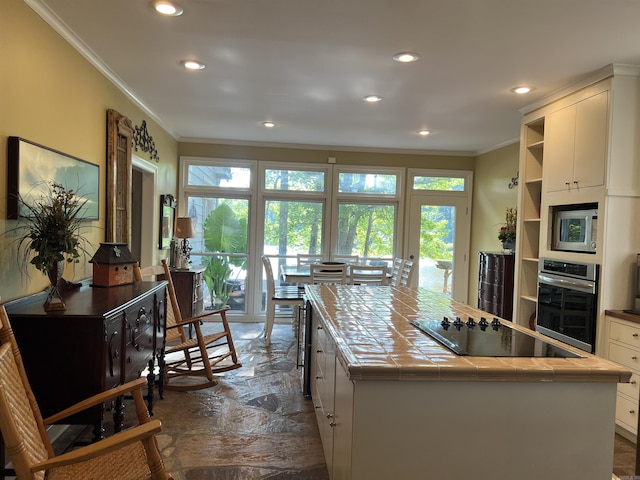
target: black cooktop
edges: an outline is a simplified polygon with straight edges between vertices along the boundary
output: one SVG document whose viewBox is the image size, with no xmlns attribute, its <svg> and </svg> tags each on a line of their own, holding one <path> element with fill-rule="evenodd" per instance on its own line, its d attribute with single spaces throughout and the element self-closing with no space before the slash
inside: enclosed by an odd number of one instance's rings
<svg viewBox="0 0 640 480">
<path fill-rule="evenodd" d="M 578 358 L 582 356 L 532 335 L 512 328 L 502 323 L 496 318 L 489 322 L 483 316 L 479 321 L 469 317 L 465 322 L 458 317 L 451 319 L 444 317 L 442 321 L 426 320 L 411 320 L 412 324 L 458 355 L 497 357 L 545 357 Z"/>
</svg>

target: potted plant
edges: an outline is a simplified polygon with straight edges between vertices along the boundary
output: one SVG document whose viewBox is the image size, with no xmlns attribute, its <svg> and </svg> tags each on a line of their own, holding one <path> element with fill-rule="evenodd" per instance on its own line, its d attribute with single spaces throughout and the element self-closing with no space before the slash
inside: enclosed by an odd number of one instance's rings
<svg viewBox="0 0 640 480">
<path fill-rule="evenodd" d="M 498 239 L 502 242 L 502 246 L 504 250 L 515 251 L 516 228 L 517 214 L 517 208 L 510 207 L 506 209 L 505 220 L 505 224 L 501 227 L 498 235 Z"/>
<path fill-rule="evenodd" d="M 221 254 L 238 253 L 246 253 L 247 246 L 246 227 L 247 219 L 238 217 L 227 203 L 220 203 L 207 217 L 203 225 L 204 235 L 204 244 L 207 252 L 213 252 Z M 208 257 L 203 257 L 202 264 L 205 268 L 203 278 L 210 292 L 212 308 L 221 308 L 226 306 L 233 289 L 231 278 L 233 271 L 233 267 L 244 268 L 245 259 L 226 255 L 217 255 Z"/>
<path fill-rule="evenodd" d="M 65 305 L 60 296 L 58 289 L 65 263 L 79 263 L 80 256 L 87 253 L 86 246 L 90 243 L 81 233 L 81 211 L 87 201 L 81 197 L 73 190 L 69 190 L 59 183 L 49 182 L 49 195 L 42 195 L 32 203 L 27 203 L 21 197 L 19 201 L 26 211 L 26 215 L 22 216 L 19 224 L 14 230 L 20 233 L 18 244 L 18 257 L 26 274 L 29 263 L 48 277 L 51 284 L 45 306 L 45 310 L 64 309 Z"/>
</svg>

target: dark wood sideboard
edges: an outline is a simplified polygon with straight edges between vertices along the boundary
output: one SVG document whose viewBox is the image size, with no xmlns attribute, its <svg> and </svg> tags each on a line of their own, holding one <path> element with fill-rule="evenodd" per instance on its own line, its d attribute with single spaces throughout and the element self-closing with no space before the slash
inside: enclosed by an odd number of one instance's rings
<svg viewBox="0 0 640 480">
<path fill-rule="evenodd" d="M 203 274 L 205 267 L 192 267 L 189 269 L 171 269 L 170 273 L 172 278 L 181 315 L 184 318 L 196 317 L 204 312 L 204 281 Z M 156 277 L 160 280 L 164 279 L 164 275 L 159 275 Z"/>
<path fill-rule="evenodd" d="M 505 253 L 480 251 L 479 256 L 478 304 L 477 308 L 507 320 L 512 320 L 513 308 L 514 266 L 515 255 Z"/>
<path fill-rule="evenodd" d="M 151 414 L 153 408 L 155 375 L 153 369 L 164 353 L 166 289 L 167 281 L 152 281 L 112 287 L 92 287 L 86 284 L 75 290 L 62 291 L 67 310 L 56 312 L 45 312 L 43 308 L 44 296 L 39 294 L 9 302 L 5 306 L 22 355 L 29 380 L 44 418 L 85 398 L 139 377 L 148 368 L 148 388 L 147 401 Z M 103 408 L 96 407 L 65 421 L 65 423 L 93 425 L 95 440 L 103 435 Z M 117 432 L 123 427 L 124 415 L 121 399 L 114 407 L 114 426 Z"/>
</svg>

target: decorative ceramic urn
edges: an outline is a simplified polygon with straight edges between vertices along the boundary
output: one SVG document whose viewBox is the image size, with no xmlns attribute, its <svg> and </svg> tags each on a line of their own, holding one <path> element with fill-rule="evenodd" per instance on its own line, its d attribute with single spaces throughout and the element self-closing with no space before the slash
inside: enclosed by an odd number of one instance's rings
<svg viewBox="0 0 640 480">
<path fill-rule="evenodd" d="M 92 286 L 97 287 L 109 287 L 130 284 L 134 281 L 133 267 L 138 262 L 132 256 L 126 243 L 106 242 L 108 243 L 101 243 L 99 248 L 93 257 L 90 261 L 93 265 L 93 273 Z"/>
</svg>

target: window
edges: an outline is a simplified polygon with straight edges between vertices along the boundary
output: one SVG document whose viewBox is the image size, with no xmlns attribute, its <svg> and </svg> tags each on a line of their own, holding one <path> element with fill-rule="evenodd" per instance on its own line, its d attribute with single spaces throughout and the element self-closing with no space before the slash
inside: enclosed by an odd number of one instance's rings
<svg viewBox="0 0 640 480">
<path fill-rule="evenodd" d="M 385 263 L 390 265 L 397 251 L 399 238 L 398 229 L 401 216 L 401 188 L 404 169 L 339 167 L 337 173 L 337 190 L 334 211 L 338 213 L 332 217 L 334 235 L 332 253 L 339 255 L 358 255 L 361 263 Z"/>
<path fill-rule="evenodd" d="M 251 194 L 252 176 L 255 166 L 252 162 L 224 161 L 185 158 L 183 162 L 183 205 L 178 204 L 180 215 L 195 218 L 196 237 L 190 239 L 192 266 L 204 268 L 204 302 L 206 308 L 219 308 L 229 304 L 233 313 L 247 313 L 247 299 L 248 245 L 250 232 Z"/>
<path fill-rule="evenodd" d="M 465 177 L 449 176 L 425 176 L 415 175 L 413 178 L 413 189 L 416 190 L 445 191 L 465 191 Z"/>
<path fill-rule="evenodd" d="M 263 229 L 263 252 L 268 255 L 280 257 L 279 264 L 294 259 L 297 253 L 324 254 L 324 246 L 327 187 L 328 167 L 314 168 L 289 164 L 280 168 L 276 165 L 268 165 L 263 170 L 263 194 L 264 222 Z"/>
</svg>

